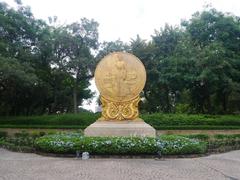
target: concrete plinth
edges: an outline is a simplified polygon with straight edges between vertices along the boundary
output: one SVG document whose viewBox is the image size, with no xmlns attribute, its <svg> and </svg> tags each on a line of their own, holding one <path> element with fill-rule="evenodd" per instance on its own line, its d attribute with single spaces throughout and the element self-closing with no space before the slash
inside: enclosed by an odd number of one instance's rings
<svg viewBox="0 0 240 180">
<path fill-rule="evenodd" d="M 156 131 L 153 127 L 146 123 L 142 120 L 128 120 L 130 121 L 124 120 L 126 121 L 97 121 L 89 126 L 84 130 L 84 135 L 87 136 L 142 136 L 155 137 L 156 135 Z"/>
</svg>

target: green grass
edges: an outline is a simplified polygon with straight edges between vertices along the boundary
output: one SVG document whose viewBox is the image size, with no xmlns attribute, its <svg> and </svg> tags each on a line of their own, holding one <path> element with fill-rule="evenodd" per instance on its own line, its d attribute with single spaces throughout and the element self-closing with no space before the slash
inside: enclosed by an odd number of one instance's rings
<svg viewBox="0 0 240 180">
<path fill-rule="evenodd" d="M 204 130 L 202 129 L 211 130 L 237 129 L 240 129 L 240 115 L 198 115 L 176 114 L 167 114 L 156 113 L 152 114 L 145 114 L 140 117 L 146 122 L 151 125 L 158 130 Z M 0 117 L 0 128 L 34 128 L 57 129 L 83 129 L 94 122 L 101 116 L 98 112 L 97 114 L 82 112 L 84 113 L 74 114 L 51 115 L 35 116 L 22 116 L 12 117 L 14 116 L 6 117 Z"/>
</svg>

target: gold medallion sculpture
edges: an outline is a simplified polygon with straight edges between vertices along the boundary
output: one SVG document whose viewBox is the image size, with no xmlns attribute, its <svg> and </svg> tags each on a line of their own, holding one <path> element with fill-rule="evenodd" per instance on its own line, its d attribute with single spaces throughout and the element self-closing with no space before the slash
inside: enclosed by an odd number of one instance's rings
<svg viewBox="0 0 240 180">
<path fill-rule="evenodd" d="M 144 67 L 141 61 L 137 57 L 133 55 L 128 53 L 119 52 L 115 52 L 108 55 L 101 60 L 97 66 L 95 73 L 95 81 L 98 89 L 100 93 L 100 100 L 102 104 L 102 116 L 99 120 L 133 120 L 137 119 L 139 115 L 138 108 L 138 104 L 140 100 L 139 94 L 143 90 L 146 80 L 146 72 Z"/>
<path fill-rule="evenodd" d="M 156 133 L 155 129 L 141 119 L 139 117 L 138 104 L 140 100 L 139 94 L 143 90 L 146 80 L 146 72 L 144 66 L 140 60 L 135 56 L 131 54 L 122 52 L 114 52 L 104 57 L 99 63 L 96 68 L 95 73 L 95 79 L 96 85 L 100 93 L 100 98 L 102 105 L 102 114 L 101 118 L 92 124 L 87 127 L 84 131 L 84 136 L 144 136 L 155 137 Z"/>
</svg>

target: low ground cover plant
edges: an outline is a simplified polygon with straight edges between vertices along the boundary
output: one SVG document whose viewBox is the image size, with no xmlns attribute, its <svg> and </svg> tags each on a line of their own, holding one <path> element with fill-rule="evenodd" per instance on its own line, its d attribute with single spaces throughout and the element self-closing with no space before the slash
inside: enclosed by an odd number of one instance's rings
<svg viewBox="0 0 240 180">
<path fill-rule="evenodd" d="M 2 138 L 0 138 L 0 147 L 4 147 L 5 148 L 13 151 L 26 152 L 34 152 L 35 150 L 34 143 L 36 138 L 40 137 L 46 134 L 42 132 L 39 132 L 35 133 L 35 132 L 31 134 L 25 131 L 22 131 L 18 133 L 15 133 L 13 137 L 11 136 L 6 136 Z"/>
<path fill-rule="evenodd" d="M 0 131 L 0 138 L 4 138 L 7 137 L 7 132 L 3 131 Z"/>
</svg>

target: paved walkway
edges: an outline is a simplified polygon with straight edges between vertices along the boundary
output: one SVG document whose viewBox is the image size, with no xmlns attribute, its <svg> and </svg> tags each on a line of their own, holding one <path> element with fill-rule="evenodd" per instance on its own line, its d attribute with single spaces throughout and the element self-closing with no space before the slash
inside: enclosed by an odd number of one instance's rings
<svg viewBox="0 0 240 180">
<path fill-rule="evenodd" d="M 19 153 L 11 152 L 0 148 L 0 180 L 76 180 L 131 180 L 135 179 L 137 180 L 164 179 L 175 180 L 179 179 L 184 180 L 203 180 L 207 179 L 212 180 L 223 180 L 221 179 L 235 180 L 240 179 L 240 151 L 234 151 L 222 154 L 213 155 L 206 157 L 187 159 L 167 159 L 163 160 L 145 159 L 95 159 L 83 160 L 72 158 L 64 158 L 44 157 L 39 155 L 28 153 Z"/>
</svg>

